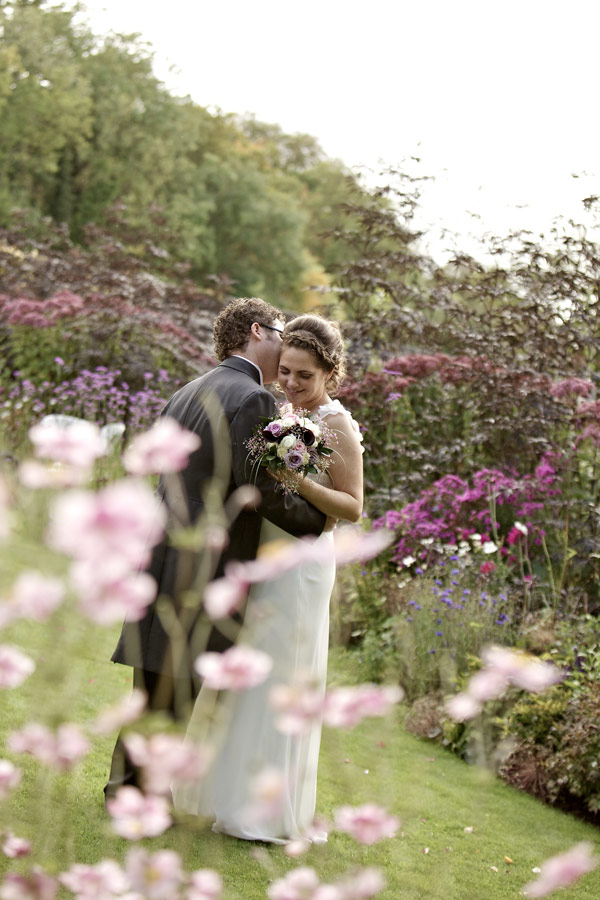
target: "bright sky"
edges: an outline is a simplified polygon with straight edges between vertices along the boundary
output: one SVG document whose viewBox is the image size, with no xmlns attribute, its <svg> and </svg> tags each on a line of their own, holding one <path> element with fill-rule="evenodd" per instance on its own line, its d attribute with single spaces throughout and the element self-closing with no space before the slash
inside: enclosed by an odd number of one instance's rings
<svg viewBox="0 0 600 900">
<path fill-rule="evenodd" d="M 519 226 L 547 232 L 555 216 L 562 214 L 584 220 L 581 199 L 600 192 L 600 142 L 598 42 L 600 5 L 596 0 L 376 0 L 130 0 L 89 0 L 87 18 L 95 32 L 139 32 L 155 49 L 155 72 L 175 93 L 191 95 L 198 104 L 225 112 L 252 113 L 261 121 L 277 123 L 288 133 L 303 132 L 314 135 L 328 155 L 341 158 L 349 167 L 393 165 L 414 154 L 421 158 L 420 173 L 436 177 L 422 198 L 422 221 L 433 229 L 429 248 L 438 256 L 443 245 L 453 241 L 436 237 L 441 228 L 460 233 L 456 245 L 480 256 L 468 233 L 504 233 Z"/>
</svg>

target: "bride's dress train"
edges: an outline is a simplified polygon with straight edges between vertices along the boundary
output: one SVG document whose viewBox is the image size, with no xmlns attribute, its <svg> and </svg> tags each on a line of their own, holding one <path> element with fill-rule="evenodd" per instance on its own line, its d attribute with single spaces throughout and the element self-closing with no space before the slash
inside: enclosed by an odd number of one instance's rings
<svg viewBox="0 0 600 900">
<path fill-rule="evenodd" d="M 291 736 L 276 729 L 277 712 L 268 703 L 272 686 L 306 679 L 313 688 L 325 693 L 329 631 L 329 603 L 335 577 L 333 553 L 333 532 L 324 532 L 317 541 L 332 543 L 331 561 L 327 563 L 306 563 L 272 581 L 253 585 L 248 598 L 244 644 L 265 652 L 273 659 L 273 667 L 267 680 L 256 687 L 225 698 L 223 731 L 216 730 L 216 757 L 205 778 L 194 787 L 173 785 L 174 806 L 178 811 L 213 819 L 213 830 L 245 839 L 282 843 L 302 837 L 312 824 L 315 809 L 317 774 L 321 729 L 320 721 L 312 723 L 306 733 Z M 268 818 L 257 817 L 252 788 L 255 777 L 266 770 L 275 770 L 282 778 L 284 786 L 282 801 Z M 261 544 L 276 540 L 290 540 L 290 535 L 264 519 L 261 534 Z M 188 731 L 190 737 L 203 729 L 202 692 L 196 703 Z"/>
</svg>

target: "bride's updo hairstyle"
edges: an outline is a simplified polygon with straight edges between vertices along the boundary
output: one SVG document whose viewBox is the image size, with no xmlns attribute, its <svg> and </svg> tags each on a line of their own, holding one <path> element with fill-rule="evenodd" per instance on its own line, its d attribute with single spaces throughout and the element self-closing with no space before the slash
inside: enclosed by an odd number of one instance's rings
<svg viewBox="0 0 600 900">
<path fill-rule="evenodd" d="M 295 347 L 310 352 L 319 367 L 326 371 L 329 375 L 326 385 L 329 394 L 335 394 L 345 375 L 345 359 L 343 338 L 338 324 L 315 314 L 305 314 L 297 317 L 290 321 L 285 327 L 282 339 L 283 349 L 287 346 Z"/>
</svg>

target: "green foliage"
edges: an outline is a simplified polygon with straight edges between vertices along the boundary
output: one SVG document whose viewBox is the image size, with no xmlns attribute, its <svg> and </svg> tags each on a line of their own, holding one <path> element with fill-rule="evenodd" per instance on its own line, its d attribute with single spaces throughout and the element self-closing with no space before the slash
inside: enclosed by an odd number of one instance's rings
<svg viewBox="0 0 600 900">
<path fill-rule="evenodd" d="M 339 221 L 337 205 L 353 195 L 365 195 L 340 162 L 327 160 L 315 139 L 306 135 L 286 135 L 277 127 L 228 115 L 212 114 L 187 98 L 173 97 L 153 75 L 151 50 L 133 35 L 94 36 L 87 27 L 75 24 L 73 11 L 62 7 L 8 2 L 0 7 L 0 225 L 12 224 L 16 205 L 65 223 L 72 238 L 86 244 L 89 223 L 111 226 L 113 206 L 120 204 L 126 224 L 135 230 L 154 224 L 152 239 L 155 252 L 188 264 L 195 279 L 218 278 L 238 295 L 259 294 L 289 307 L 299 307 L 313 278 L 323 285 L 329 281 L 324 269 L 345 253 L 334 237 L 320 243 L 317 231 Z"/>
</svg>

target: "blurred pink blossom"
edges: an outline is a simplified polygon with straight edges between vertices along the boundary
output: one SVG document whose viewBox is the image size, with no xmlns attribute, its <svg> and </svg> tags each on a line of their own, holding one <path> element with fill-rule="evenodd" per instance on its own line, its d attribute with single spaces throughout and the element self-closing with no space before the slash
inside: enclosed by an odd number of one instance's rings
<svg viewBox="0 0 600 900">
<path fill-rule="evenodd" d="M 148 573 L 126 571 L 121 561 L 110 557 L 103 565 L 85 560 L 74 563 L 70 570 L 70 578 L 76 590 L 80 610 L 86 617 L 100 625 L 110 625 L 121 621 L 125 618 L 135 622 L 141 619 L 150 603 L 155 599 L 157 591 L 157 583 Z"/>
<path fill-rule="evenodd" d="M 565 379 L 550 386 L 549 391 L 550 395 L 558 399 L 563 399 L 589 396 L 593 392 L 594 388 L 593 383 L 587 380 L 575 377 L 571 377 Z"/>
<path fill-rule="evenodd" d="M 490 646 L 482 651 L 482 659 L 486 668 L 497 672 L 503 675 L 514 685 L 528 691 L 537 692 L 545 689 L 561 681 L 563 676 L 560 670 L 553 663 L 548 663 L 526 654 L 502 647 Z"/>
<path fill-rule="evenodd" d="M 112 818 L 113 830 L 120 836 L 130 840 L 136 840 L 146 837 L 152 837 L 163 833 L 171 824 L 171 817 L 169 811 L 169 806 L 165 798 L 157 796 L 146 796 L 134 786 L 125 786 L 118 789 L 115 796 L 107 800 L 106 807 Z"/>
<path fill-rule="evenodd" d="M 101 711 L 96 718 L 93 729 L 96 734 L 108 734 L 138 719 L 146 707 L 147 696 L 143 691 L 134 688 L 132 692 L 123 697 L 116 704 Z"/>
<path fill-rule="evenodd" d="M 256 774 L 253 778 L 250 785 L 250 792 L 252 804 L 245 812 L 245 816 L 248 822 L 257 823 L 268 821 L 274 819 L 281 813 L 285 799 L 287 785 L 285 775 L 278 769 L 268 766 Z"/>
<path fill-rule="evenodd" d="M 269 693 L 269 703 L 279 714 L 275 723 L 278 730 L 285 734 L 296 735 L 306 733 L 314 720 L 322 718 L 325 700 L 325 695 L 322 689 L 309 683 L 300 683 L 293 685 L 278 684 L 273 686 Z"/>
<path fill-rule="evenodd" d="M 214 611 L 207 611 L 213 618 L 231 613 L 242 601 L 250 584 L 270 580 L 306 562 L 330 561 L 332 555 L 331 544 L 316 543 L 315 539 L 306 538 L 301 541 L 273 542 L 263 545 L 256 559 L 245 562 L 234 561 L 227 564 L 224 578 L 212 582 L 208 591 L 209 603 Z M 367 534 L 355 527 L 348 526 L 335 530 L 333 555 L 338 567 L 358 561 L 365 561 L 377 555 L 391 544 L 394 536 L 392 532 L 383 528 Z"/>
<path fill-rule="evenodd" d="M 11 588 L 4 608 L 0 607 L 0 625 L 2 624 L 3 612 L 9 611 L 11 621 L 18 618 L 31 619 L 37 621 L 45 621 L 63 601 L 65 593 L 65 586 L 62 580 L 48 576 L 33 570 L 27 570 L 18 575 Z"/>
<path fill-rule="evenodd" d="M 4 541 L 9 536 L 10 530 L 9 495 L 8 487 L 4 478 L 0 472 L 0 541 Z"/>
<path fill-rule="evenodd" d="M 283 877 L 273 882 L 267 889 L 267 897 L 271 900 L 312 900 L 315 891 L 320 883 L 319 878 L 315 870 L 309 867 L 300 867 L 293 870 Z"/>
<path fill-rule="evenodd" d="M 326 693 L 324 712 L 324 723 L 331 727 L 350 729 L 354 727 L 365 718 L 385 716 L 403 697 L 402 689 L 397 686 L 387 686 L 379 687 L 374 685 L 365 684 L 354 687 L 346 687 L 334 688 Z"/>
<path fill-rule="evenodd" d="M 446 712 L 456 721 L 463 722 L 474 717 L 480 713 L 482 709 L 482 704 L 468 693 L 460 692 L 448 699 L 445 704 Z"/>
<path fill-rule="evenodd" d="M 219 873 L 212 869 L 201 869 L 190 873 L 189 885 L 186 892 L 186 900 L 219 900 L 223 889 L 223 884 L 222 879 Z"/>
<path fill-rule="evenodd" d="M 128 853 L 125 864 L 125 869 L 133 889 L 141 895 L 146 900 L 170 900 L 178 895 L 179 889 L 184 877 L 181 860 L 179 854 L 171 850 L 160 850 L 151 854 L 146 848 L 136 847 Z"/>
<path fill-rule="evenodd" d="M 446 701 L 446 710 L 451 717 L 458 721 L 463 721 L 472 718 L 480 712 L 484 702 L 500 697 L 510 685 L 532 692 L 539 692 L 561 681 L 563 676 L 560 670 L 554 665 L 531 656 L 505 647 L 489 646 L 482 651 L 483 667 L 471 677 L 464 692 L 458 694 Z"/>
<path fill-rule="evenodd" d="M 150 430 L 135 437 L 123 456 L 123 461 L 126 471 L 131 474 L 140 476 L 153 474 L 178 472 L 187 465 L 189 455 L 200 447 L 200 438 L 195 434 L 183 428 L 172 418 L 163 417 L 154 424 Z"/>
<path fill-rule="evenodd" d="M 533 898 L 541 898 L 556 890 L 570 885 L 584 875 L 598 867 L 599 859 L 592 855 L 592 845 L 588 842 L 583 842 L 576 845 L 566 852 L 550 858 L 542 864 L 539 878 L 535 881 L 529 883 L 522 889 L 525 896 Z"/>
<path fill-rule="evenodd" d="M 0 759 L 0 799 L 6 797 L 10 791 L 17 787 L 21 779 L 22 772 L 10 761 L 5 759 Z"/>
<path fill-rule="evenodd" d="M 367 900 L 379 893 L 385 888 L 386 884 L 381 870 L 374 867 L 364 867 L 356 871 L 339 882 L 340 886 L 342 887 L 344 900 Z"/>
<path fill-rule="evenodd" d="M 468 684 L 468 695 L 479 703 L 482 703 L 501 696 L 509 686 L 509 682 L 507 676 L 502 672 L 495 669 L 482 668 L 471 677 Z"/>
<path fill-rule="evenodd" d="M 67 872 L 63 872 L 59 877 L 60 882 L 80 900 L 108 900 L 122 894 L 129 886 L 129 880 L 117 862 L 112 859 L 105 859 L 94 865 L 89 865 L 78 863 L 73 864 Z"/>
<path fill-rule="evenodd" d="M 214 620 L 227 617 L 242 605 L 248 593 L 249 583 L 231 575 L 211 581 L 206 587 L 204 593 L 204 608 L 208 616 Z"/>
<path fill-rule="evenodd" d="M 21 685 L 26 679 L 35 669 L 35 663 L 18 648 L 12 645 L 4 644 L 0 646 L 0 688 L 15 688 Z"/>
<path fill-rule="evenodd" d="M 284 847 L 284 851 L 287 856 L 294 859 L 299 858 L 305 854 L 310 849 L 311 845 L 310 840 L 303 838 L 298 838 L 287 842 Z"/>
<path fill-rule="evenodd" d="M 15 873 L 7 873 L 0 885 L 0 900 L 54 900 L 58 889 L 58 882 L 36 865 L 28 876 Z"/>
<path fill-rule="evenodd" d="M 39 423 L 28 430 L 29 437 L 35 448 L 36 456 L 42 458 L 51 459 L 67 465 L 85 469 L 90 468 L 96 459 L 104 455 L 107 449 L 105 440 L 101 436 L 99 427 L 91 422 L 83 421 L 71 423 L 68 427 L 61 427 L 55 424 L 47 424 Z"/>
<path fill-rule="evenodd" d="M 57 497 L 52 507 L 48 541 L 52 548 L 80 560 L 86 560 L 106 565 L 109 560 L 117 559 L 134 569 L 142 566 L 149 562 L 151 547 L 161 539 L 166 523 L 166 512 L 163 505 L 157 501 L 148 485 L 141 481 L 125 479 L 113 483 L 96 493 L 85 491 L 69 491 Z"/>
<path fill-rule="evenodd" d="M 196 660 L 194 665 L 196 670 L 204 680 L 207 687 L 216 690 L 244 690 L 252 688 L 261 683 L 266 679 L 273 665 L 272 659 L 265 653 L 244 645 L 237 645 L 222 653 L 208 652 L 201 654 Z"/>
<path fill-rule="evenodd" d="M 76 724 L 66 723 L 59 726 L 55 734 L 44 726 L 37 723 L 29 722 L 19 731 L 12 732 L 9 736 L 7 744 L 12 751 L 18 753 L 26 753 L 32 755 L 40 761 L 62 771 L 66 771 L 73 767 L 90 749 L 90 743 Z"/>
<path fill-rule="evenodd" d="M 335 811 L 334 829 L 348 834 L 360 843 L 368 845 L 375 843 L 383 839 L 393 837 L 400 825 L 400 820 L 381 807 L 373 803 L 368 803 L 358 807 L 343 806 Z"/>
<path fill-rule="evenodd" d="M 3 836 L 1 849 L 5 856 L 12 858 L 17 858 L 31 854 L 31 843 L 27 840 L 16 836 L 10 831 Z"/>
<path fill-rule="evenodd" d="M 24 460 L 19 467 L 19 480 L 26 487 L 32 489 L 60 489 L 84 485 L 91 478 L 91 470 L 74 467 L 59 463 L 47 465 L 35 460 Z"/>
<path fill-rule="evenodd" d="M 143 768 L 144 789 L 153 794 L 168 794 L 172 781 L 195 783 L 202 779 L 206 773 L 209 762 L 209 754 L 203 748 L 188 742 L 184 742 L 183 738 L 173 735 L 158 733 L 146 739 L 141 734 L 127 734 L 123 739 L 131 758 L 136 765 Z"/>
</svg>

